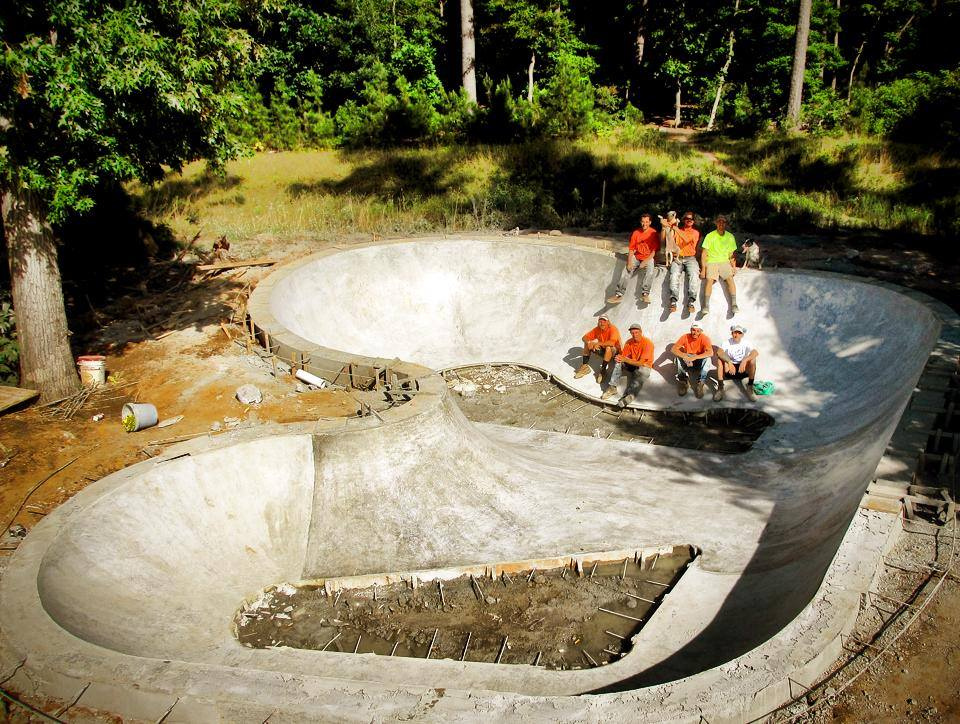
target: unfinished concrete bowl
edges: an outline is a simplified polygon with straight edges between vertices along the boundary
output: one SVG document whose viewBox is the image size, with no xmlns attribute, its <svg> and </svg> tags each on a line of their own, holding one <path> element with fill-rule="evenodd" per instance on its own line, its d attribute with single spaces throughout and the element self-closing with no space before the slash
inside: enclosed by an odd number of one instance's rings
<svg viewBox="0 0 960 724">
<path fill-rule="evenodd" d="M 529 241 L 473 238 L 372 244 L 325 252 L 283 267 L 259 285 L 249 307 L 259 337 L 271 349 L 324 379 L 382 375 L 415 390 L 411 400 L 375 417 L 272 427 L 186 443 L 91 485 L 36 526 L 10 562 L 0 589 L 0 649 L 5 675 L 25 660 L 7 686 L 70 699 L 88 682 L 81 703 L 141 718 L 184 720 L 303 718 L 549 719 L 738 720 L 763 714 L 832 664 L 886 543 L 890 522 L 857 508 L 925 363 L 949 311 L 920 296 L 866 281 L 825 274 L 745 271 L 737 276 L 741 322 L 760 353 L 760 378 L 776 381 L 777 394 L 758 403 L 776 420 L 747 454 L 724 455 L 469 423 L 433 369 L 484 362 L 515 362 L 538 368 L 587 397 L 602 392 L 590 376 L 576 381 L 581 336 L 604 310 L 622 330 L 637 320 L 657 345 L 657 367 L 635 404 L 644 408 L 702 409 L 711 402 L 676 397 L 668 348 L 692 320 L 666 311 L 666 279 L 658 278 L 652 305 L 639 305 L 632 285 L 620 307 L 603 306 L 623 263 L 592 240 Z M 686 544 L 703 553 L 637 636 L 631 653 L 617 664 L 582 671 L 243 647 L 232 637 L 231 619 L 241 601 L 272 583 Z M 731 326 L 718 286 L 709 317 L 699 321 L 716 344 Z M 722 405 L 755 404 L 730 393 Z"/>
</svg>

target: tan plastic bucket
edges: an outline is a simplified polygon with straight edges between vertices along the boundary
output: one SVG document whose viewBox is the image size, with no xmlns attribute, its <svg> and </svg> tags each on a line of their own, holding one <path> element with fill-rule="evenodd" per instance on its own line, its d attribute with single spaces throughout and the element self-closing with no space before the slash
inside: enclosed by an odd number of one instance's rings
<svg viewBox="0 0 960 724">
<path fill-rule="evenodd" d="M 92 386 L 104 384 L 106 380 L 105 375 L 105 357 L 100 355 L 86 355 L 77 358 L 77 365 L 81 381 L 86 386 Z"/>
</svg>

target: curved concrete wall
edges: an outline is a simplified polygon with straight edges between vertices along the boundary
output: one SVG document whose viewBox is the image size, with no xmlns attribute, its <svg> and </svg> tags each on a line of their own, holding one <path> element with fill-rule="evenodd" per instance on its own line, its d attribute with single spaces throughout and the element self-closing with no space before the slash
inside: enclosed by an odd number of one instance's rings
<svg viewBox="0 0 960 724">
<path fill-rule="evenodd" d="M 181 447 L 190 456 L 142 463 L 91 485 L 35 528 L 19 550 L 0 587 L 0 626 L 5 660 L 28 654 L 34 681 L 136 682 L 140 691 L 189 693 L 202 718 L 268 709 L 364 719 L 368 710 L 345 703 L 369 698 L 384 717 L 424 687 L 442 687 L 448 697 L 436 712 L 525 711 L 534 716 L 587 716 L 598 707 L 637 719 L 688 716 L 695 711 L 742 712 L 757 691 L 816 661 L 857 599 L 829 565 L 839 555 L 851 568 L 864 539 L 851 539 L 847 528 L 938 332 L 940 321 L 923 305 L 884 287 L 828 275 L 749 273 L 738 277 L 743 318 L 762 354 L 761 376 L 776 381 L 778 393 L 761 404 L 777 419 L 748 454 L 731 456 L 468 423 L 436 377 L 423 371 L 415 400 L 375 419 L 284 427 L 269 437 L 226 436 L 207 450 L 200 441 Z M 286 650 L 245 650 L 231 636 L 231 616 L 242 599 L 279 580 L 439 567 L 671 544 L 694 544 L 704 552 L 634 641 L 634 651 L 617 665 L 576 672 Z M 250 305 L 255 321 L 274 338 L 314 346 L 341 345 L 330 357 L 409 355 L 412 362 L 439 367 L 491 360 L 533 363 L 588 395 L 600 392 L 590 378 L 572 381 L 580 335 L 589 327 L 615 272 L 613 255 L 571 246 L 491 241 L 430 241 L 382 245 L 326 255 L 281 270 L 262 283 Z M 613 316 L 622 329 L 638 317 L 661 351 L 688 326 L 678 315 L 663 320 L 659 297 L 651 310 L 631 309 L 633 287 Z M 714 403 L 676 398 L 667 367 L 644 390 L 643 406 L 694 409 Z M 716 666 L 732 660 L 747 662 L 746 699 L 710 700 L 732 688 Z M 707 330 L 714 338 L 727 325 L 718 288 Z M 744 404 L 734 392 L 724 404 Z M 567 694 L 608 692 L 578 699 Z M 339 705 L 328 697 L 339 686 Z"/>
</svg>

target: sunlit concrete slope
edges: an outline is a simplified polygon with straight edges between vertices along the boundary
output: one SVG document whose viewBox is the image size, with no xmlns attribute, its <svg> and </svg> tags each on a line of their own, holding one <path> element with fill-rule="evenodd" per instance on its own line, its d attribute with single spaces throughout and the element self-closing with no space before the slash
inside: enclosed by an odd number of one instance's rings
<svg viewBox="0 0 960 724">
<path fill-rule="evenodd" d="M 98 481 L 45 519 L 24 542 L 0 583 L 0 664 L 29 660 L 22 680 L 67 698 L 86 681 L 96 682 L 88 696 L 138 717 L 158 719 L 177 696 L 183 720 L 262 720 L 276 710 L 287 716 L 360 720 L 418 715 L 449 720 L 481 717 L 681 719 L 739 720 L 782 698 L 788 676 L 812 675 L 830 664 L 831 645 L 857 607 L 858 560 L 879 545 L 867 521 L 850 528 L 859 502 L 938 333 L 940 321 L 925 305 L 886 287 L 830 275 L 756 272 L 739 275 L 741 320 L 761 352 L 761 378 L 774 380 L 778 393 L 758 403 L 776 419 L 748 454 L 724 455 L 469 423 L 438 376 L 423 368 L 414 400 L 374 418 L 327 421 L 197 441 Z M 635 640 L 633 652 L 615 665 L 561 673 L 521 667 L 241 647 L 232 635 L 231 620 L 241 600 L 278 581 L 442 567 L 674 544 L 691 544 L 703 552 Z M 593 323 L 618 269 L 614 255 L 569 244 L 450 240 L 383 244 L 325 254 L 282 269 L 262 283 L 250 305 L 255 322 L 276 338 L 298 337 L 305 345 L 438 367 L 493 361 L 533 364 L 589 396 L 600 393 L 592 378 L 574 381 L 580 337 Z M 650 308 L 639 309 L 632 285 L 623 304 L 610 312 L 621 329 L 637 319 L 661 353 L 690 323 L 664 314 L 660 287 Z M 677 398 L 664 362 L 639 401 L 644 406 L 703 410 L 712 401 Z M 718 288 L 706 332 L 718 340 L 730 323 Z M 746 404 L 733 389 L 724 404 Z"/>
<path fill-rule="evenodd" d="M 889 289 L 833 275 L 745 270 L 737 275 L 739 314 L 731 320 L 723 288 L 715 284 L 710 316 L 667 313 L 667 281 L 660 268 L 651 305 L 640 305 L 634 279 L 623 302 L 615 307 L 604 303 L 624 262 L 611 254 L 569 245 L 512 241 L 442 240 L 377 245 L 321 256 L 282 273 L 269 288 L 269 309 L 279 324 L 308 342 L 357 354 L 416 362 L 435 369 L 486 362 L 518 362 L 542 368 L 583 394 L 599 397 L 601 390 L 591 375 L 574 381 L 573 373 L 581 362 L 582 335 L 596 324 L 596 315 L 607 312 L 625 337 L 630 323 L 639 322 L 656 345 L 656 372 L 635 404 L 649 408 L 701 409 L 708 403 L 676 395 L 669 347 L 696 319 L 716 345 L 726 339 L 733 320 L 748 327 L 748 340 L 760 350 L 759 378 L 776 382 L 777 394 L 761 403 L 781 424 L 804 423 L 791 428 L 790 444 L 815 444 L 897 409 L 887 407 L 905 380 L 916 376 L 939 326 L 932 313 Z M 741 395 L 732 391 L 723 404 L 746 405 Z"/>
</svg>

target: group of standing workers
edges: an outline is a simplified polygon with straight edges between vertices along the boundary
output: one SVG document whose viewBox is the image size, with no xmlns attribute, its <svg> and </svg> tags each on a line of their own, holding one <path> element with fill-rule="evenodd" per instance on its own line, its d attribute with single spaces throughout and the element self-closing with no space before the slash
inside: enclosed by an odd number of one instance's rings
<svg viewBox="0 0 960 724">
<path fill-rule="evenodd" d="M 669 269 L 669 313 L 677 311 L 680 294 L 681 275 L 686 274 L 685 304 L 688 312 L 694 314 L 701 279 L 705 280 L 701 316 L 709 315 L 709 303 L 713 284 L 718 278 L 723 280 L 730 294 L 730 314 L 738 313 L 735 282 L 737 245 L 734 235 L 726 230 L 727 220 L 723 215 L 715 219 L 716 229 L 707 234 L 701 245 L 693 211 L 686 211 L 679 220 L 674 212 L 660 218 L 662 229 L 658 231 L 652 227 L 652 216 L 646 212 L 641 216 L 640 227 L 631 234 L 627 263 L 620 276 L 614 295 L 606 300 L 610 305 L 622 302 L 629 278 L 639 269 L 641 273 L 639 284 L 642 304 L 649 304 L 651 286 L 656 276 L 655 257 L 663 244 L 665 251 L 665 261 Z M 693 322 L 689 333 L 683 335 L 670 347 L 675 359 L 678 395 L 684 396 L 691 385 L 690 378 L 694 377 L 693 387 L 696 398 L 702 398 L 712 358 L 716 355 L 717 387 L 713 400 L 723 400 L 725 379 L 746 379 L 745 393 L 753 401 L 757 351 L 743 339 L 747 330 L 741 325 L 733 324 L 729 341 L 715 349 L 699 324 Z M 595 353 L 601 358 L 600 371 L 595 374 L 598 385 L 610 380 L 600 399 L 607 400 L 617 395 L 619 378 L 625 375 L 627 379 L 626 391 L 620 401 L 621 407 L 631 404 L 650 375 L 654 360 L 654 345 L 637 322 L 629 325 L 630 339 L 621 345 L 620 333 L 606 314 L 599 316 L 597 325 L 583 336 L 583 363 L 573 376 L 580 378 L 592 372 L 588 360 Z"/>
</svg>

